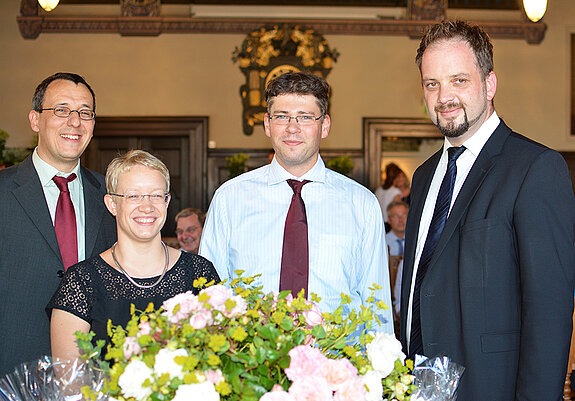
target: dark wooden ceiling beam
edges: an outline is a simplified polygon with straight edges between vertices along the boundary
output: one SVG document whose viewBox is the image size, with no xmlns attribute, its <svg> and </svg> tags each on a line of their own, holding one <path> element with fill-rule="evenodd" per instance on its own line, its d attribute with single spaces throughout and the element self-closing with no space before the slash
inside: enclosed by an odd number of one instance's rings
<svg viewBox="0 0 575 401">
<path fill-rule="evenodd" d="M 27 39 L 34 39 L 41 33 L 117 33 L 127 36 L 155 36 L 165 33 L 242 33 L 246 34 L 264 25 L 273 24 L 293 24 L 305 28 L 311 28 L 323 34 L 348 35 L 385 35 L 408 36 L 416 39 L 421 36 L 426 26 L 436 22 L 429 20 L 386 19 L 375 20 L 353 19 L 271 19 L 174 17 L 124 17 L 102 16 L 41 16 L 20 15 L 17 19 L 22 36 Z M 537 44 L 543 40 L 547 26 L 543 23 L 491 21 L 473 21 L 483 27 L 493 38 L 521 39 L 532 44 Z"/>
</svg>

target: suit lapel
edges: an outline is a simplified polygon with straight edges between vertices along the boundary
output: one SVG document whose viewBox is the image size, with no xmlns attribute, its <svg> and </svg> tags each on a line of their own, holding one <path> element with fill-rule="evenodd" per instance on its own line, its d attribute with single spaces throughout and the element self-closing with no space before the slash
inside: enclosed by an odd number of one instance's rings
<svg viewBox="0 0 575 401">
<path fill-rule="evenodd" d="M 421 170 L 417 172 L 422 176 L 417 178 L 417 182 L 421 182 L 425 184 L 416 188 L 412 188 L 411 201 L 406 229 L 416 241 L 409 241 L 409 244 L 406 244 L 405 254 L 406 262 L 412 262 L 407 264 L 412 265 L 415 258 L 415 253 L 417 242 L 417 235 L 425 202 L 430 186 L 432 179 L 441 156 L 442 150 L 440 149 L 437 153 L 432 156 L 425 164 L 421 166 Z"/>
<path fill-rule="evenodd" d="M 461 220 L 466 213 L 470 203 L 490 170 L 494 166 L 504 144 L 511 131 L 502 120 L 499 125 L 484 146 L 472 167 L 462 187 L 446 222 L 445 226 L 435 250 L 434 254 L 429 266 L 428 271 L 432 269 L 440 255 L 454 233 Z"/>
<path fill-rule="evenodd" d="M 107 213 L 103 200 L 104 193 L 101 185 L 91 172 L 85 168 L 81 166 L 81 173 L 83 178 L 85 217 L 85 255 L 87 259 L 91 257 L 94 249 L 98 233 L 105 213 Z"/>
<path fill-rule="evenodd" d="M 52 250 L 58 257 L 61 261 L 61 256 L 55 233 L 53 224 L 45 198 L 41 183 L 34 167 L 31 156 L 23 161 L 18 167 L 17 173 L 13 181 L 19 186 L 12 191 L 14 196 L 30 219 L 45 239 Z"/>
<path fill-rule="evenodd" d="M 423 184 L 421 185 L 412 187 L 411 198 L 411 202 L 406 225 L 406 235 L 402 281 L 402 293 L 401 306 L 402 310 L 407 310 L 409 301 L 412 276 L 414 269 L 414 265 L 420 222 L 425 202 L 433 176 L 442 154 L 442 148 L 423 164 L 416 172 L 417 178 L 415 182 Z M 407 313 L 402 313 L 401 316 L 402 327 L 405 327 Z M 405 334 L 405 329 L 401 331 Z"/>
</svg>

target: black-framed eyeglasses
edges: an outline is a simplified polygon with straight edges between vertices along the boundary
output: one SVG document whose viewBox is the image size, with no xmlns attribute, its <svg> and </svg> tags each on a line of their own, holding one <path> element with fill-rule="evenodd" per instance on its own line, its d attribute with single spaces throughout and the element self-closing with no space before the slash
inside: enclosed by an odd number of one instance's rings
<svg viewBox="0 0 575 401">
<path fill-rule="evenodd" d="M 158 194 L 123 194 L 109 193 L 109 195 L 120 197 L 125 199 L 127 203 L 134 204 L 139 204 L 143 203 L 145 198 L 147 197 L 151 203 L 155 204 L 159 204 L 166 203 L 170 197 L 170 193 Z"/>
<path fill-rule="evenodd" d="M 97 114 L 95 112 L 89 109 L 72 110 L 65 106 L 58 106 L 51 108 L 44 108 L 37 111 L 41 113 L 42 111 L 51 110 L 55 116 L 63 118 L 67 118 L 74 112 L 78 113 L 80 119 L 85 120 L 93 120 Z"/>
<path fill-rule="evenodd" d="M 278 125 L 287 125 L 290 123 L 291 119 L 295 119 L 296 123 L 301 126 L 312 125 L 317 121 L 324 117 L 323 113 L 318 118 L 313 115 L 302 114 L 304 115 L 291 116 L 283 114 L 277 114 L 275 115 L 269 115 L 269 118 L 272 123 Z"/>
</svg>

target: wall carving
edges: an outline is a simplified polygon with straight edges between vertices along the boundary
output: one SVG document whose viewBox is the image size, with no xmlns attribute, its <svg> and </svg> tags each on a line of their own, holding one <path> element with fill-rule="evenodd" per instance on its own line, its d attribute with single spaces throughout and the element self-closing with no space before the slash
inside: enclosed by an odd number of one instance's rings
<svg viewBox="0 0 575 401">
<path fill-rule="evenodd" d="M 253 132 L 254 125 L 262 122 L 267 109 L 265 98 L 265 89 L 270 81 L 283 73 L 303 71 L 326 78 L 339 54 L 336 50 L 332 50 L 322 35 L 311 29 L 302 29 L 298 26 L 285 24 L 261 27 L 249 33 L 242 43 L 241 47 L 234 49 L 232 60 L 239 64 L 241 71 L 245 75 L 246 83 L 240 87 L 243 109 L 243 133 L 250 136 Z"/>
</svg>

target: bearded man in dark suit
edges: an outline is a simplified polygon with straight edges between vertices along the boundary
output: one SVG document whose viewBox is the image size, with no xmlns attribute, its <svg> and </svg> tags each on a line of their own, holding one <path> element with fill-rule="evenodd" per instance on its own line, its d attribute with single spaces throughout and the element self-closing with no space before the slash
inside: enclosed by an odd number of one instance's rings
<svg viewBox="0 0 575 401">
<path fill-rule="evenodd" d="M 422 354 L 431 357 L 443 353 L 465 367 L 458 391 L 458 399 L 466 401 L 557 400 L 562 399 L 571 336 L 575 271 L 575 202 L 568 169 L 560 154 L 513 131 L 498 117 L 492 105 L 498 83 L 493 67 L 492 43 L 484 31 L 463 21 L 443 21 L 431 27 L 421 41 L 416 58 L 420 71 L 425 101 L 431 119 L 445 137 L 444 147 L 418 168 L 413 177 L 411 205 L 407 223 L 401 306 L 401 340 L 409 355 Z"/>
<path fill-rule="evenodd" d="M 0 292 L 2 299 L 0 306 L 0 375 L 8 373 L 20 363 L 33 360 L 50 353 L 50 327 L 45 307 L 58 286 L 65 269 L 72 263 L 100 253 L 112 245 L 116 238 L 116 222 L 104 207 L 103 198 L 106 192 L 103 176 L 80 166 L 79 159 L 91 140 L 95 122 L 95 94 L 88 84 L 80 75 L 69 73 L 57 73 L 45 79 L 36 89 L 29 117 L 32 130 L 38 134 L 38 145 L 32 154 L 20 164 L 0 171 Z M 73 207 L 76 226 L 72 260 L 61 251 L 54 225 L 61 191 L 52 178 L 56 176 L 69 179 L 68 188 Z"/>
</svg>

